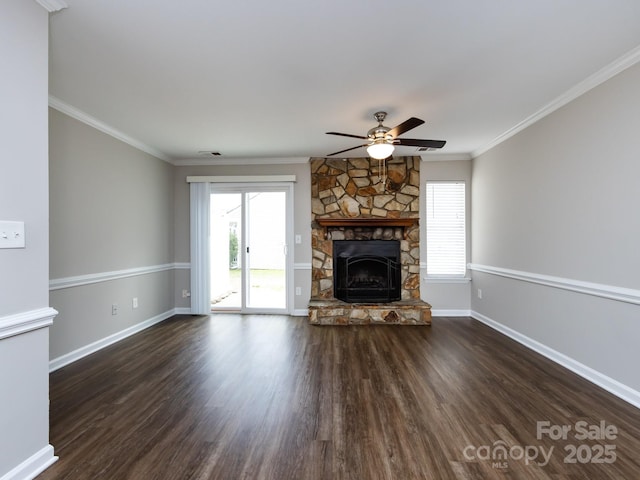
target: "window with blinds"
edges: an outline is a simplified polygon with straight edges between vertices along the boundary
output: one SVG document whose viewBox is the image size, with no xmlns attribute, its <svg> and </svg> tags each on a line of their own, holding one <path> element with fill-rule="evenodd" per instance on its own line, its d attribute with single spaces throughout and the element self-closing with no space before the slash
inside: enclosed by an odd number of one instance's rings
<svg viewBox="0 0 640 480">
<path fill-rule="evenodd" d="M 435 277 L 464 277 L 466 270 L 466 241 L 465 182 L 461 181 L 426 182 L 426 239 L 427 261 L 427 275 Z"/>
</svg>

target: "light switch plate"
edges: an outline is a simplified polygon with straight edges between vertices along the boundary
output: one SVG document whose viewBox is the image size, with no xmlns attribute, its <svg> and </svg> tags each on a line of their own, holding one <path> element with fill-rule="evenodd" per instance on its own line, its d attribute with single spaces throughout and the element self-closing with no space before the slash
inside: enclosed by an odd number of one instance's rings
<svg viewBox="0 0 640 480">
<path fill-rule="evenodd" d="M 0 221 L 0 248 L 4 249 L 19 248 L 25 248 L 25 233 L 24 222 L 18 221 Z"/>
</svg>

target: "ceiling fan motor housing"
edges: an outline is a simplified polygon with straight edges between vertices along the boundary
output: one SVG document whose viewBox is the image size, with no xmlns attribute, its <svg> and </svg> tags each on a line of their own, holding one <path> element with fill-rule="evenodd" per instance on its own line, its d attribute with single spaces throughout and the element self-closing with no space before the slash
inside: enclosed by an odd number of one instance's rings
<svg viewBox="0 0 640 480">
<path fill-rule="evenodd" d="M 393 136 L 387 133 L 390 129 L 386 127 L 377 127 L 370 130 L 367 135 L 370 140 L 374 142 L 382 142 L 382 141 L 391 143 L 393 139 Z"/>
<path fill-rule="evenodd" d="M 374 114 L 374 118 L 379 122 L 379 125 L 370 129 L 367 134 L 367 136 L 372 142 L 376 143 L 380 143 L 384 142 L 391 143 L 393 140 L 393 136 L 388 133 L 391 129 L 382 125 L 382 123 L 386 116 L 386 112 L 378 112 Z"/>
</svg>

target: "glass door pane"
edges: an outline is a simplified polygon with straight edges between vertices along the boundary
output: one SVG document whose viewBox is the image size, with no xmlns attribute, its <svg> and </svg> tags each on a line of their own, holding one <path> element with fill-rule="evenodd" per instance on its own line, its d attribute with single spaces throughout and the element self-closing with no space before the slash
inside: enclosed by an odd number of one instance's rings
<svg viewBox="0 0 640 480">
<path fill-rule="evenodd" d="M 283 309 L 287 308 L 286 265 L 287 246 L 286 239 L 286 192 L 281 191 L 246 192 L 248 228 L 246 233 L 247 261 L 246 305 L 250 308 L 271 309 Z"/>
<path fill-rule="evenodd" d="M 212 309 L 219 309 L 240 310 L 242 306 L 242 258 L 241 251 L 242 225 L 242 193 L 211 193 L 210 222 L 210 271 L 211 297 Z"/>
</svg>

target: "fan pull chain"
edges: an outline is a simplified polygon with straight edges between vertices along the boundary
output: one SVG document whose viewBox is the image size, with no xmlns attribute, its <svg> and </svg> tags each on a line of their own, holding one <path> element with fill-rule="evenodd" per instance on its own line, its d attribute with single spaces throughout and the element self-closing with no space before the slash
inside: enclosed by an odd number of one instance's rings
<svg viewBox="0 0 640 480">
<path fill-rule="evenodd" d="M 378 180 L 384 184 L 386 188 L 386 185 L 387 172 L 386 167 L 386 159 L 378 159 Z"/>
</svg>

